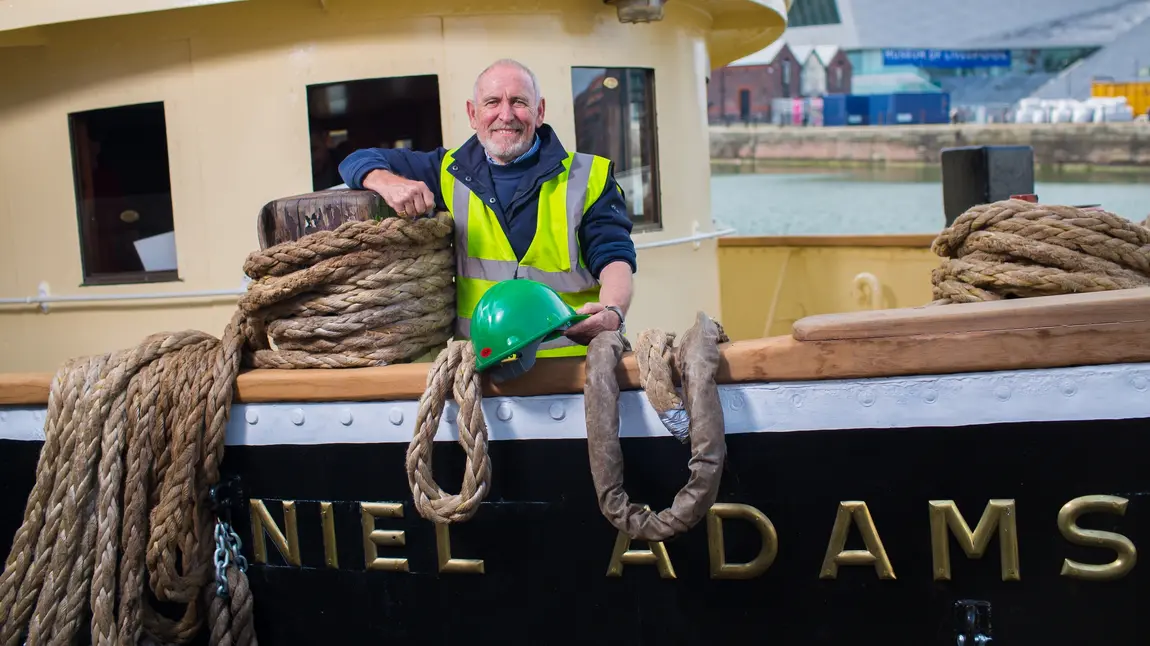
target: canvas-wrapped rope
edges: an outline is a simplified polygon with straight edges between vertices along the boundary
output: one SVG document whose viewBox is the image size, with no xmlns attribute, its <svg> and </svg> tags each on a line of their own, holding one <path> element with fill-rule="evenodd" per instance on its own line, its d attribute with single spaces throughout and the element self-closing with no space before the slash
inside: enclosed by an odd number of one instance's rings
<svg viewBox="0 0 1150 646">
<path fill-rule="evenodd" d="M 624 336 L 617 332 L 601 333 L 590 343 L 586 365 L 585 400 L 589 460 L 600 510 L 612 525 L 636 540 L 661 541 L 685 532 L 697 524 L 716 500 L 726 455 L 724 416 L 715 379 L 720 360 L 719 344 L 727 340 L 722 328 L 703 312 L 698 312 L 695 324 L 684 333 L 680 345 L 674 349 L 674 361 L 681 375 L 691 448 L 689 480 L 677 494 L 669 508 L 655 512 L 631 501 L 624 487 L 624 462 L 619 437 L 619 387 L 616 368 L 628 344 Z M 640 374 L 663 374 L 666 380 L 649 380 L 646 389 L 650 400 L 664 419 L 678 399 L 669 396 L 675 390 L 670 382 L 670 359 L 661 353 L 648 352 L 636 354 L 638 361 L 664 365 L 643 367 Z"/>
</svg>

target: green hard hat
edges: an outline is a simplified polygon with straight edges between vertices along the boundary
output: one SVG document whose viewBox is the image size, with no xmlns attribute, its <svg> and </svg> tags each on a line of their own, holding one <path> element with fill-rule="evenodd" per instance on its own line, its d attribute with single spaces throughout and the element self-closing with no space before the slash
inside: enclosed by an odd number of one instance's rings
<svg viewBox="0 0 1150 646">
<path fill-rule="evenodd" d="M 476 369 L 481 372 L 491 370 L 492 379 L 499 382 L 521 375 L 533 366 L 539 345 L 560 337 L 567 328 L 589 316 L 577 314 L 549 285 L 526 279 L 513 279 L 499 282 L 488 289 L 480 299 L 473 312 L 470 333 L 476 356 Z M 511 355 L 517 355 L 514 361 L 504 362 Z"/>
</svg>

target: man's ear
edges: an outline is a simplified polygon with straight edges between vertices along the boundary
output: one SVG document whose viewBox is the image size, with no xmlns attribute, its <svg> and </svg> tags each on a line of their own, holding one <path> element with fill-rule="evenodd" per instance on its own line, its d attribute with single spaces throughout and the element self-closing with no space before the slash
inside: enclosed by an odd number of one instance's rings
<svg viewBox="0 0 1150 646">
<path fill-rule="evenodd" d="M 471 100 L 466 100 L 466 108 L 470 125 L 473 130 L 478 130 L 478 124 L 476 118 L 476 108 L 474 102 Z"/>
<path fill-rule="evenodd" d="M 538 112 L 537 111 L 536 128 L 542 125 L 544 121 L 545 109 L 545 99 L 540 98 Z"/>
</svg>

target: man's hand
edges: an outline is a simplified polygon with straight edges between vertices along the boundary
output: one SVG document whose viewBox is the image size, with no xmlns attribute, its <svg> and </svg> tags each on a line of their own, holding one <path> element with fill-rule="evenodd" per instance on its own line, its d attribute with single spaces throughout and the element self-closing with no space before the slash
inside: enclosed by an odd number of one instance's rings
<svg viewBox="0 0 1150 646">
<path fill-rule="evenodd" d="M 595 336 L 604 331 L 618 330 L 620 326 L 620 319 L 614 311 L 606 310 L 604 304 L 597 302 L 586 304 L 577 310 L 577 314 L 590 314 L 589 318 L 577 323 L 565 331 L 565 336 L 583 345 L 588 345 Z"/>
<path fill-rule="evenodd" d="M 383 169 L 378 169 L 370 172 L 363 180 L 363 186 L 367 189 L 374 191 L 381 195 L 385 202 L 396 211 L 398 215 L 412 217 L 425 214 L 437 207 L 432 193 L 425 183 L 407 179 Z"/>
</svg>

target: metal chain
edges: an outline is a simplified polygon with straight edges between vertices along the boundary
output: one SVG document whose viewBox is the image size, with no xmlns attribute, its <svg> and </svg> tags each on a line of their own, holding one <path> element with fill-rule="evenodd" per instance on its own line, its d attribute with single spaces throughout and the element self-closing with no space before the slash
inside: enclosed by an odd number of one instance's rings
<svg viewBox="0 0 1150 646">
<path fill-rule="evenodd" d="M 238 535 L 227 522 L 217 518 L 215 529 L 215 539 L 216 547 L 214 555 L 217 589 L 217 595 L 222 598 L 228 598 L 230 594 L 227 583 L 227 569 L 234 562 L 241 572 L 246 572 L 248 563 L 242 553 L 242 542 Z"/>
</svg>

